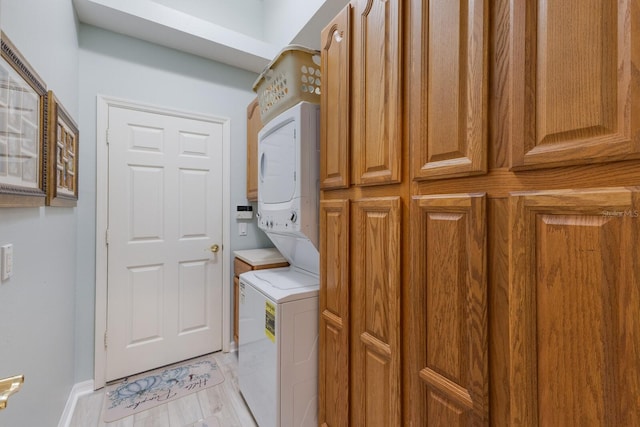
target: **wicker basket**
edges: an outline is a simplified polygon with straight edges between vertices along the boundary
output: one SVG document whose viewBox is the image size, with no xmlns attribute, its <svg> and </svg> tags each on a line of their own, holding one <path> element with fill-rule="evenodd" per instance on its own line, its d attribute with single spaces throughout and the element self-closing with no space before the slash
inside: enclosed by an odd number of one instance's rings
<svg viewBox="0 0 640 427">
<path fill-rule="evenodd" d="M 264 124 L 285 110 L 302 101 L 314 103 L 320 103 L 321 84 L 320 57 L 321 52 L 296 45 L 290 45 L 281 51 L 276 57 L 263 71 L 253 85 L 253 89 L 258 95 L 261 119 Z"/>
</svg>

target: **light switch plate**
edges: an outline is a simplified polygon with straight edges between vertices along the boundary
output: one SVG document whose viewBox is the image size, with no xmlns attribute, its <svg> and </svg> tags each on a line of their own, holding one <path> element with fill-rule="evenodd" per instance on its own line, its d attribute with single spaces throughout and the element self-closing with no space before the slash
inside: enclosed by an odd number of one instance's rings
<svg viewBox="0 0 640 427">
<path fill-rule="evenodd" d="M 238 224 L 238 232 L 239 236 L 247 236 L 247 223 L 243 222 Z"/>
<path fill-rule="evenodd" d="M 13 244 L 7 244 L 0 248 L 1 280 L 4 281 L 9 279 L 13 274 Z"/>
</svg>

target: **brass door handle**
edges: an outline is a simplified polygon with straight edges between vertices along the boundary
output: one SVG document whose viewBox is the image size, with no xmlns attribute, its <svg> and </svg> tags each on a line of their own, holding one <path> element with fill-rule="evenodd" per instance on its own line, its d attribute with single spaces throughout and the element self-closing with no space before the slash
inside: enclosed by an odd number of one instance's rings
<svg viewBox="0 0 640 427">
<path fill-rule="evenodd" d="M 0 410 L 5 409 L 7 405 L 8 398 L 13 394 L 19 391 L 24 381 L 24 375 L 19 375 L 17 376 L 11 377 L 3 379 L 0 379 Z"/>
<path fill-rule="evenodd" d="M 214 244 L 210 247 L 210 251 L 213 253 L 217 253 L 218 252 L 220 248 L 218 244 Z"/>
</svg>

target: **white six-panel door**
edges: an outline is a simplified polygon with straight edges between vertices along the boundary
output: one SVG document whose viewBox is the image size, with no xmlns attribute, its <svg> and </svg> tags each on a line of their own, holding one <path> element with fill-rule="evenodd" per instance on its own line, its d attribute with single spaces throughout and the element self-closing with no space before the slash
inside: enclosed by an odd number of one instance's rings
<svg viewBox="0 0 640 427">
<path fill-rule="evenodd" d="M 111 380 L 217 350 L 222 349 L 222 173 L 223 127 L 220 123 L 109 106 L 108 145 L 109 156 L 107 319 L 106 382 Z M 218 252 L 212 252 L 213 245 L 218 245 Z"/>
</svg>

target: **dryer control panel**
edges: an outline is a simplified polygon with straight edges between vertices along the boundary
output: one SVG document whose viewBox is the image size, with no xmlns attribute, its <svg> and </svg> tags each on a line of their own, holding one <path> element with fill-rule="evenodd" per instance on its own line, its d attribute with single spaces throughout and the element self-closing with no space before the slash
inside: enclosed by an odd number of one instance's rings
<svg viewBox="0 0 640 427">
<path fill-rule="evenodd" d="M 289 211 L 279 211 L 260 216 L 258 222 L 260 228 L 266 231 L 285 232 L 302 232 L 300 223 L 298 221 L 299 213 L 299 209 L 293 209 Z"/>
</svg>

